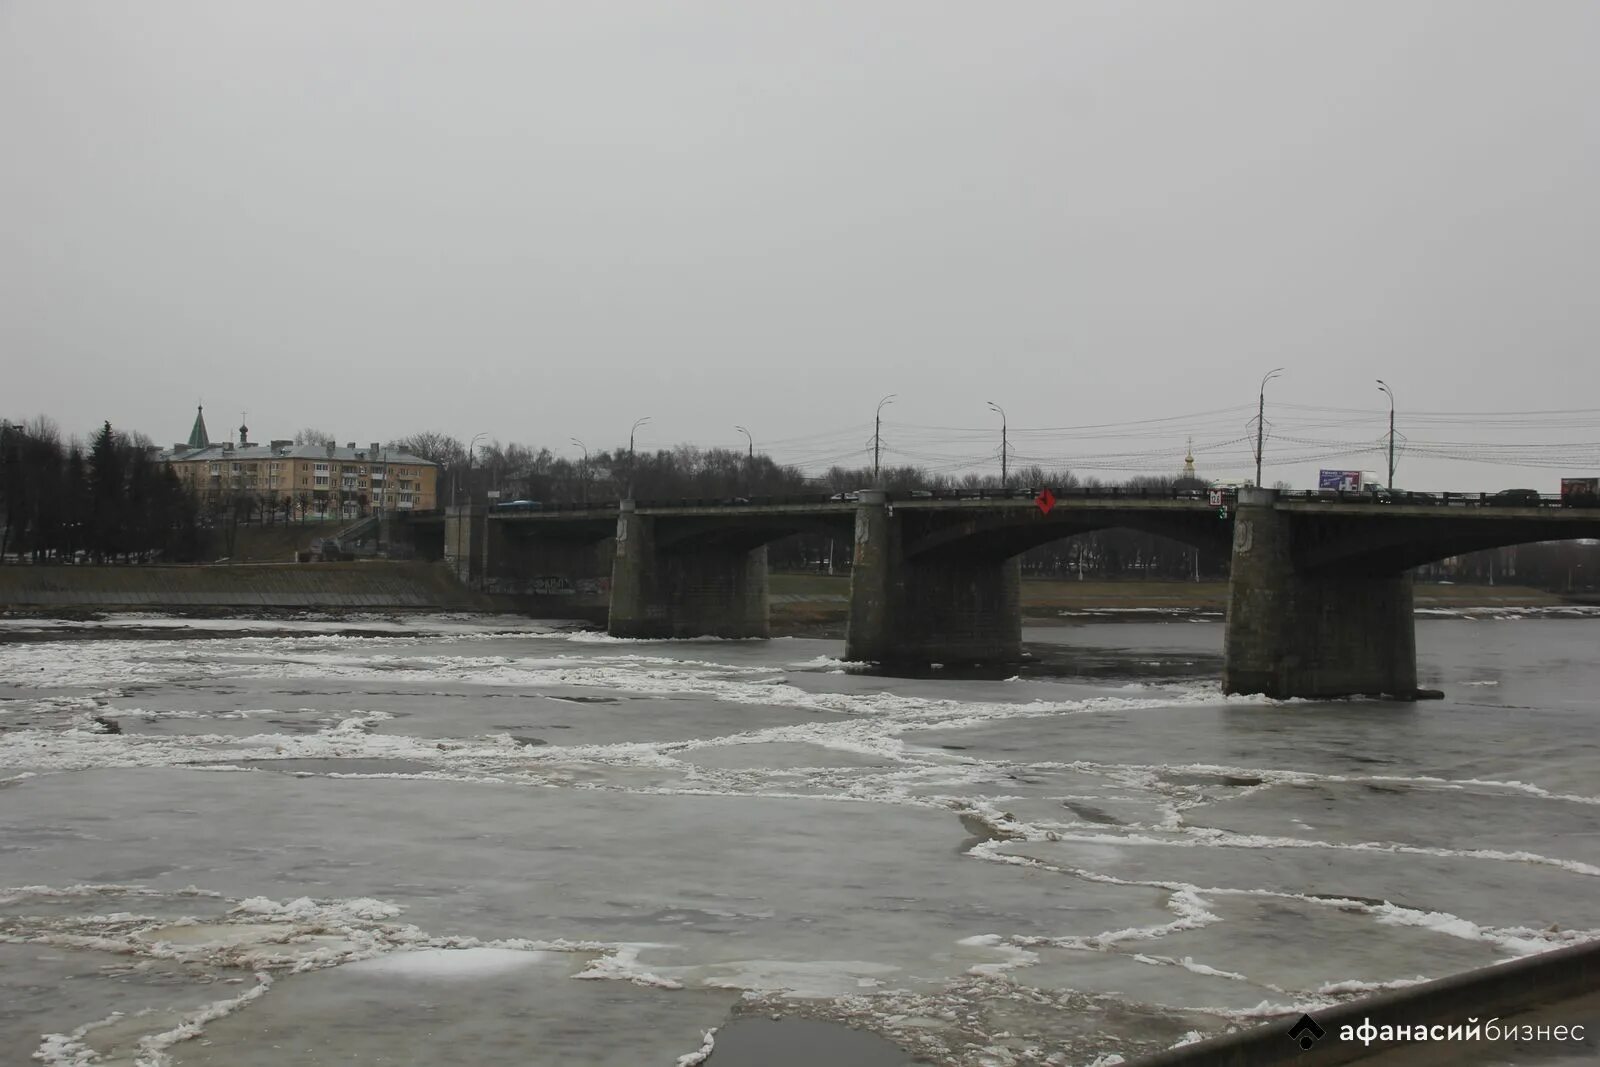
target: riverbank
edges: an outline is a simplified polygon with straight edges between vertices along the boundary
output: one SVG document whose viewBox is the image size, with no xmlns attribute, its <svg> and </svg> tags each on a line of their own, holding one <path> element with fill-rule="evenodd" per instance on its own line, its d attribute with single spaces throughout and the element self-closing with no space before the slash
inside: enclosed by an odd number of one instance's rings
<svg viewBox="0 0 1600 1067">
<path fill-rule="evenodd" d="M 464 588 L 441 563 L 371 560 L 352 563 L 98 566 L 0 566 L 0 612 L 68 616 L 119 610 L 157 611 L 204 616 L 335 610 L 415 612 L 462 611 L 537 614 L 539 610 Z M 1094 581 L 1027 579 L 1022 583 L 1022 610 L 1028 625 L 1069 625 L 1073 623 L 1222 617 L 1226 609 L 1227 582 Z M 849 610 L 849 575 L 773 573 L 769 589 L 774 634 L 842 638 Z M 1600 607 L 1528 587 L 1429 583 L 1416 586 L 1418 615 L 1579 614 L 1600 612 Z"/>
<path fill-rule="evenodd" d="M 499 601 L 464 588 L 443 564 L 402 561 L 365 561 L 350 563 L 257 565 L 0 566 L 0 610 L 47 614 L 130 609 L 207 614 L 294 610 L 494 611 L 503 609 Z"/>
<path fill-rule="evenodd" d="M 1221 618 L 1227 609 L 1227 581 L 1177 582 L 1143 581 L 1081 581 L 1069 579 L 1024 579 L 1021 592 L 1023 616 L 1028 625 L 1067 625 L 1084 622 L 1145 621 L 1190 618 Z M 816 636 L 842 636 L 848 613 L 849 576 L 775 573 L 769 577 L 773 632 Z M 1497 614 L 1559 612 L 1569 608 L 1578 613 L 1588 606 L 1545 591 L 1522 586 L 1428 583 L 1417 585 L 1415 597 L 1418 614 L 1466 617 Z"/>
</svg>

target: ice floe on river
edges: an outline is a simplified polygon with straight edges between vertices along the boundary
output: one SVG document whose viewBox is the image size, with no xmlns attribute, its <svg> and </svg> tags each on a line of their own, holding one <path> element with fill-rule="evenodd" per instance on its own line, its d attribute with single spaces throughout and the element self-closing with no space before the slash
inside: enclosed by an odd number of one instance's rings
<svg viewBox="0 0 1600 1067">
<path fill-rule="evenodd" d="M 1209 680 L 1016 676 L 1003 681 L 885 678 L 839 659 L 835 642 L 614 642 L 553 627 L 444 616 L 418 625 L 367 618 L 358 637 L 317 619 L 197 640 L 120 640 L 116 629 L 177 623 L 140 615 L 104 625 L 105 637 L 0 643 L 0 824 L 26 883 L 0 894 L 0 958 L 58 970 L 76 1015 L 30 1036 L 37 1060 L 50 1065 L 272 1063 L 231 1020 L 291 1012 L 300 1031 L 319 1033 L 315 1004 L 381 1003 L 426 988 L 490 1027 L 534 988 L 548 1018 L 615 1010 L 617 1023 L 583 1041 L 633 1041 L 630 1062 L 715 1062 L 712 1031 L 730 1011 L 795 1013 L 864 1025 L 941 1064 L 1076 1064 L 1178 1044 L 1224 1028 L 1598 935 L 1600 858 L 1583 833 L 1600 799 L 1581 787 L 1585 740 L 1560 723 L 1518 751 L 1495 752 L 1500 720 L 1474 706 L 1313 705 L 1225 697 Z M 327 1034 L 355 1051 L 429 1039 L 401 1018 L 394 1033 Z M 99 971 L 92 959 L 146 996 L 69 977 Z M 1480 678 L 1473 699 L 1518 687 Z"/>
</svg>

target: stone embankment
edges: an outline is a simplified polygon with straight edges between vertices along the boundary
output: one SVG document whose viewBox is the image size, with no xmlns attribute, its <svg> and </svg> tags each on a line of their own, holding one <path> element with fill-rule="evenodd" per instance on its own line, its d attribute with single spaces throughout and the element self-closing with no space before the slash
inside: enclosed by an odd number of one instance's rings
<svg viewBox="0 0 1600 1067">
<path fill-rule="evenodd" d="M 304 609 L 505 610 L 501 601 L 466 590 L 441 563 L 365 561 L 349 563 L 217 565 L 48 566 L 0 565 L 0 610 L 49 611 L 76 609 L 103 610 L 262 610 Z"/>
<path fill-rule="evenodd" d="M 568 604 L 572 598 L 490 596 L 465 589 L 440 562 L 366 560 L 346 563 L 241 563 L 198 565 L 56 566 L 0 565 L 0 610 L 39 612 L 124 609 L 209 612 L 235 610 L 358 609 L 514 611 L 533 615 L 604 622 L 604 606 Z M 1022 605 L 1027 624 L 1155 620 L 1182 616 L 1220 618 L 1225 605 L 1226 583 L 1028 581 L 1022 584 Z M 849 606 L 849 577 L 775 573 L 770 576 L 772 632 L 842 637 Z M 1571 607 L 1558 597 L 1528 588 L 1419 585 L 1418 614 L 1433 615 Z"/>
</svg>

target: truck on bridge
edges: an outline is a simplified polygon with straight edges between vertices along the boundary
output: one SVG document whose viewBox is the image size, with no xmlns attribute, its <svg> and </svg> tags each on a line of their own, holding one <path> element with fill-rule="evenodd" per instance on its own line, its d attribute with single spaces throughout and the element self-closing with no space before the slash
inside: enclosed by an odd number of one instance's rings
<svg viewBox="0 0 1600 1067">
<path fill-rule="evenodd" d="M 1600 507 L 1600 478 L 1590 477 L 1576 477 L 1560 479 L 1560 493 L 1563 507 Z"/>
<path fill-rule="evenodd" d="M 1374 472 L 1355 470 L 1337 470 L 1321 469 L 1319 473 L 1318 490 L 1325 491 L 1374 493 L 1384 488 L 1382 479 Z"/>
</svg>

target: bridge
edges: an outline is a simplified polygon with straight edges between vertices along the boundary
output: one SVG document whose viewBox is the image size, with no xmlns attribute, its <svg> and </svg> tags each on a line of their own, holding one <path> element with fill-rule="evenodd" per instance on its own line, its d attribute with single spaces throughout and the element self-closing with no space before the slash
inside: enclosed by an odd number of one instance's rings
<svg viewBox="0 0 1600 1067">
<path fill-rule="evenodd" d="M 1009 662 L 1021 656 L 1020 555 L 1031 547 L 1099 529 L 1119 527 L 1157 534 L 1206 550 L 1232 552 L 1223 681 L 1226 692 L 1314 698 L 1367 694 L 1411 699 L 1417 694 L 1411 567 L 1480 549 L 1540 541 L 1600 537 L 1600 510 L 1564 506 L 1561 498 L 1471 494 L 1373 494 L 1281 491 L 1249 488 L 1228 493 L 1220 509 L 1206 490 L 1063 490 L 1048 513 L 1036 505 L 1031 490 L 1017 493 L 893 493 L 871 491 L 822 497 L 552 505 L 529 511 L 450 508 L 443 517 L 414 517 L 405 524 L 420 542 L 431 539 L 462 581 L 488 591 L 566 604 L 621 637 L 769 637 L 766 545 L 808 530 L 854 542 L 845 658 L 891 664 Z"/>
</svg>

